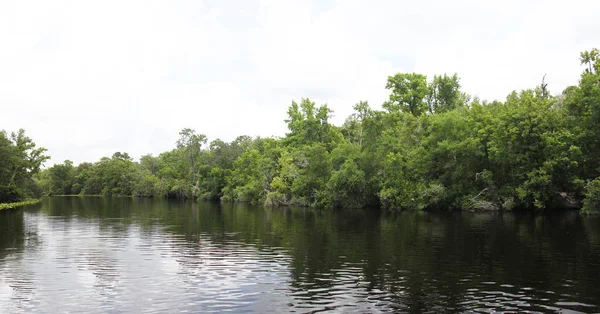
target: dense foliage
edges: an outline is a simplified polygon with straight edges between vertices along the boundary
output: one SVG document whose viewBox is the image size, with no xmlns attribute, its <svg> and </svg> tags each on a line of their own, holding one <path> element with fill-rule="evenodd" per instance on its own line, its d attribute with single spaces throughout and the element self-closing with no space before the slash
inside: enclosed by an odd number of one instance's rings
<svg viewBox="0 0 600 314">
<path fill-rule="evenodd" d="M 284 138 L 252 138 L 243 135 L 229 144 L 218 139 L 207 144 L 206 136 L 184 128 L 175 148 L 158 156 L 145 155 L 136 163 L 125 153 L 118 153 L 94 163 L 85 163 L 75 166 L 69 160 L 45 170 L 37 180 L 47 194 L 91 194 L 193 198 L 268 204 L 273 206 L 295 205 L 325 208 L 337 207 L 350 208 L 378 206 L 394 210 L 436 208 L 490 209 L 583 207 L 589 213 L 600 209 L 600 83 L 598 49 L 581 53 L 581 63 L 586 67 L 577 86 L 570 86 L 560 95 L 550 95 L 544 82 L 534 89 L 510 93 L 504 102 L 486 102 L 462 93 L 458 76 L 436 76 L 430 81 L 420 73 L 401 73 L 388 77 L 389 100 L 382 105 L 382 110 L 373 110 L 366 101 L 355 104 L 355 111 L 340 127 L 329 122 L 332 112 L 326 105 L 318 106 L 308 98 L 291 104 L 286 121 L 289 131 Z"/>
<path fill-rule="evenodd" d="M 49 157 L 44 154 L 46 149 L 42 148 L 38 148 L 31 138 L 25 135 L 25 131 L 22 129 L 15 133 L 8 134 L 4 131 L 0 131 L 0 203 L 9 203 L 18 202 L 30 198 L 38 197 L 41 193 L 34 182 L 33 176 L 39 172 L 42 165 Z"/>
</svg>

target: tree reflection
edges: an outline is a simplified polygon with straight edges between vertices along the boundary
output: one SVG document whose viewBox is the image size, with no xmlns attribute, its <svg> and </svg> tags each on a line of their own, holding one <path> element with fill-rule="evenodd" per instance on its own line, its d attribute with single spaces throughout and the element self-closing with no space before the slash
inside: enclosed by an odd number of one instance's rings
<svg viewBox="0 0 600 314">
<path fill-rule="evenodd" d="M 44 201 L 41 212 L 56 219 L 69 219 L 99 224 L 101 230 L 116 240 L 131 236 L 131 229 L 135 227 L 148 250 L 158 250 L 167 245 L 179 264 L 181 273 L 207 276 L 206 267 L 218 267 L 222 270 L 239 272 L 237 278 L 244 274 L 244 262 L 258 257 L 287 281 L 288 294 L 297 304 L 320 305 L 337 302 L 378 304 L 396 310 L 432 311 L 437 312 L 466 310 L 483 302 L 526 302 L 518 298 L 560 301 L 560 294 L 567 294 L 582 302 L 594 303 L 600 291 L 595 283 L 600 277 L 600 221 L 597 217 L 587 218 L 569 212 L 542 216 L 530 214 L 494 214 L 404 212 L 396 214 L 381 214 L 375 211 L 324 212 L 302 208 L 285 208 L 273 209 L 237 204 L 222 204 L 146 199 L 57 197 Z M 26 238 L 23 211 L 0 212 L 0 257 L 14 248 L 23 250 Z M 98 269 L 113 273 L 104 260 L 94 264 Z M 486 293 L 502 293 L 501 298 L 486 297 Z M 545 296 L 546 291 L 554 292 L 554 297 Z M 103 277 L 108 283 L 113 277 Z M 279 273 L 284 268 L 288 274 Z"/>
</svg>

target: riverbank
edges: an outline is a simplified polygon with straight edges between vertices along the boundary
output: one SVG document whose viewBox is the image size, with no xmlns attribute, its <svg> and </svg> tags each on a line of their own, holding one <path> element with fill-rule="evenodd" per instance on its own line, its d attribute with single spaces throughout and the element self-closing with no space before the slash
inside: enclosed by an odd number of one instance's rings
<svg viewBox="0 0 600 314">
<path fill-rule="evenodd" d="M 156 197 L 152 196 L 128 195 L 70 194 L 72 195 L 44 195 L 47 197 L 76 197 L 80 198 L 91 197 L 126 198 L 141 199 L 139 198 L 156 199 L 166 199 L 189 200 L 194 200 L 198 202 L 206 202 L 236 204 L 248 204 L 254 206 L 258 206 L 262 205 L 266 207 L 300 207 L 322 209 L 332 209 L 330 208 L 321 208 L 300 204 L 263 204 L 236 200 L 210 199 L 205 199 L 189 197 L 175 198 L 171 198 L 162 196 Z M 534 208 L 520 207 L 514 205 L 514 202 L 497 203 L 489 201 L 482 201 L 474 200 L 461 208 L 455 208 L 440 206 L 422 208 L 421 210 L 432 212 L 447 211 L 451 210 L 455 211 L 478 212 L 498 212 L 502 211 L 511 212 L 516 212 L 537 211 Z M 571 196 L 567 196 L 566 193 L 560 193 L 561 198 L 557 200 L 546 208 L 553 211 L 570 211 L 575 210 L 583 213 L 582 208 L 583 199 L 580 198 L 576 199 Z M 386 208 L 374 206 L 366 206 L 364 207 L 350 207 L 345 209 L 354 209 L 377 208 L 382 210 L 386 210 Z M 596 211 L 588 212 L 584 214 L 598 214 Z"/>
<path fill-rule="evenodd" d="M 85 194 L 62 194 L 58 195 L 46 195 L 44 196 L 53 197 L 105 197 L 105 195 L 99 194 L 93 194 L 89 195 Z"/>
<path fill-rule="evenodd" d="M 28 200 L 19 202 L 7 203 L 0 203 L 0 210 L 12 209 L 23 206 L 36 204 L 42 201 L 40 200 L 42 199 L 31 199 L 33 200 Z"/>
</svg>

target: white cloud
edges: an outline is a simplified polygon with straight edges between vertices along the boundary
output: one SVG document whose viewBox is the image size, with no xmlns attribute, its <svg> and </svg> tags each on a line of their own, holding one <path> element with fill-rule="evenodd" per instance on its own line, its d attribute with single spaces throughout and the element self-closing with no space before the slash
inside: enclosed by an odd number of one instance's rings
<svg viewBox="0 0 600 314">
<path fill-rule="evenodd" d="M 22 127 L 41 145 L 49 149 L 55 163 L 68 159 L 79 162 L 111 155 L 114 151 L 126 151 L 136 157 L 148 152 L 156 154 L 172 148 L 180 128 L 191 127 L 213 139 L 219 137 L 229 141 L 242 134 L 267 136 L 285 134 L 285 112 L 292 100 L 307 96 L 334 109 L 336 123 L 341 123 L 356 102 L 367 99 L 376 108 L 388 96 L 384 87 L 387 76 L 399 71 L 421 72 L 428 75 L 457 72 L 462 79 L 464 90 L 486 99 L 502 99 L 510 90 L 534 87 L 545 73 L 554 94 L 577 81 L 581 68 L 577 59 L 579 51 L 596 47 L 600 24 L 594 13 L 600 11 L 600 2 L 594 1 L 476 1 L 424 1 L 418 2 L 338 0 L 248 1 L 9 1 L 0 1 L 0 128 L 12 131 Z"/>
</svg>

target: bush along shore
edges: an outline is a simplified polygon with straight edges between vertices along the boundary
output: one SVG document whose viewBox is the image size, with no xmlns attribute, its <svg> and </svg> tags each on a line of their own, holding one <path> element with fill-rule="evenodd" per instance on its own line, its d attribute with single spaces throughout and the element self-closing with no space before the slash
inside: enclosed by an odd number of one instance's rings
<svg viewBox="0 0 600 314">
<path fill-rule="evenodd" d="M 600 207 L 600 58 L 598 49 L 581 52 L 579 60 L 583 71 L 578 82 L 553 96 L 542 73 L 539 85 L 525 90 L 512 92 L 502 101 L 485 101 L 463 92 L 458 75 L 437 75 L 432 78 L 416 73 L 399 73 L 389 76 L 385 87 L 389 92 L 389 99 L 375 108 L 363 100 L 354 105 L 353 112 L 341 126 L 330 123 L 333 112 L 326 104 L 318 105 L 309 99 L 292 102 L 287 111 L 288 133 L 282 137 L 256 138 L 241 136 L 230 142 L 218 139 L 208 142 L 207 137 L 189 128 L 183 129 L 174 148 L 157 156 L 145 155 L 136 161 L 123 151 L 93 162 L 74 164 L 68 160 L 38 172 L 43 153 L 18 143 L 27 139 L 21 133 L 0 137 L 0 195 L 21 199 L 38 195 L 98 195 L 183 198 L 243 202 L 273 206 L 305 206 L 317 208 L 349 208 L 380 207 L 391 211 L 408 209 L 517 210 L 549 210 L 559 208 L 577 208 L 586 213 L 597 213 Z M 24 158 L 5 158 L 1 155 L 12 153 Z"/>
<path fill-rule="evenodd" d="M 24 206 L 37 204 L 37 203 L 41 202 L 41 199 L 31 199 L 33 200 L 28 200 L 24 201 L 9 203 L 0 203 L 0 210 L 12 209 Z"/>
</svg>

